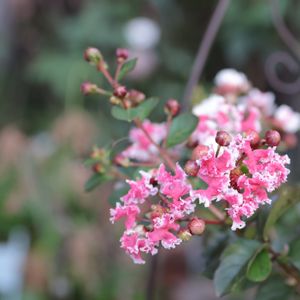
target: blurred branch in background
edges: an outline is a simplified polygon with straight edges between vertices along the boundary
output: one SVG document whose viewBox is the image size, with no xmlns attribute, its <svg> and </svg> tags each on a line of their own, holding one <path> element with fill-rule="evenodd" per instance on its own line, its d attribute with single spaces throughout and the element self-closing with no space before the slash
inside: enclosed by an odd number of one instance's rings
<svg viewBox="0 0 300 300">
<path fill-rule="evenodd" d="M 230 0 L 219 0 L 219 1 L 214 11 L 212 16 L 199 47 L 195 60 L 192 67 L 190 76 L 184 93 L 182 105 L 185 111 L 188 107 L 189 102 L 192 96 L 193 90 L 197 84 L 200 78 L 208 56 L 210 50 L 214 40 L 230 2 Z"/>
</svg>

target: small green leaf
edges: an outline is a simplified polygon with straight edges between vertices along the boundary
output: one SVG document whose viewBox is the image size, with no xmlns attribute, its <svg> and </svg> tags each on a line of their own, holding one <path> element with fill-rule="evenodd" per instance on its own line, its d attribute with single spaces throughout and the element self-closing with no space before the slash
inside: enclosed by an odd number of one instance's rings
<svg viewBox="0 0 300 300">
<path fill-rule="evenodd" d="M 99 174 L 93 174 L 87 181 L 85 184 L 85 191 L 87 192 L 91 191 L 99 185 L 107 180 L 108 178 L 103 175 Z"/>
<path fill-rule="evenodd" d="M 134 69 L 136 65 L 137 61 L 137 58 L 133 58 L 133 59 L 127 61 L 123 64 L 119 73 L 118 78 L 117 76 L 118 81 L 122 80 L 126 75 L 128 73 Z"/>
<path fill-rule="evenodd" d="M 198 123 L 198 118 L 194 115 L 190 113 L 184 113 L 175 118 L 172 122 L 167 139 L 167 147 L 172 147 L 185 141 L 192 133 L 195 129 Z"/>
<path fill-rule="evenodd" d="M 224 251 L 221 258 L 221 262 L 215 273 L 214 278 L 214 284 L 217 296 L 221 296 L 231 291 L 232 287 L 241 279 L 241 275 L 246 268 L 248 262 L 251 258 L 261 246 L 261 245 L 258 241 L 252 240 L 239 239 L 238 241 L 234 243 L 229 245 Z"/>
<path fill-rule="evenodd" d="M 158 99 L 156 98 L 150 98 L 148 99 L 147 99 L 143 102 L 137 107 L 129 109 L 125 109 L 117 106 L 114 106 L 111 111 L 112 114 L 116 119 L 125 121 L 130 122 L 136 118 L 139 118 L 140 120 L 144 120 L 152 111 L 158 103 Z"/>
<path fill-rule="evenodd" d="M 265 247 L 262 247 L 256 254 L 250 261 L 248 264 L 247 270 L 247 274 L 246 274 L 248 279 L 255 282 L 260 282 L 266 280 L 267 278 L 270 274 L 272 270 L 272 263 L 270 259 L 269 253 Z"/>
<path fill-rule="evenodd" d="M 288 256 L 289 257 L 289 261 L 300 271 L 300 239 L 296 240 L 295 240 L 290 244 L 290 248 Z"/>
<path fill-rule="evenodd" d="M 278 220 L 288 209 L 296 204 L 300 199 L 300 191 L 299 187 L 296 187 L 284 186 L 281 190 L 279 197 L 273 204 L 265 225 L 263 235 L 264 239 L 267 240 L 270 229 L 275 225 Z"/>
<path fill-rule="evenodd" d="M 284 299 L 288 300 L 293 293 L 292 287 L 289 286 L 285 284 L 285 280 L 280 276 L 278 275 L 274 275 L 276 276 L 271 276 L 264 284 L 260 285 L 257 291 L 257 293 L 255 297 L 256 300 L 280 300 Z"/>
</svg>

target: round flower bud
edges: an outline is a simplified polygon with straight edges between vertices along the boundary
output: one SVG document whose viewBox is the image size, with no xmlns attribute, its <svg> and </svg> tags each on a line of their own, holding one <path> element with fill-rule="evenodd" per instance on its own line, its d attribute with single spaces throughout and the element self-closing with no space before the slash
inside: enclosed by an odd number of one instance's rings
<svg viewBox="0 0 300 300">
<path fill-rule="evenodd" d="M 97 93 L 98 88 L 97 85 L 89 82 L 85 82 L 81 84 L 80 89 L 83 95 L 88 95 Z"/>
<path fill-rule="evenodd" d="M 198 141 L 194 140 L 191 138 L 189 138 L 186 144 L 186 147 L 192 149 L 193 149 L 198 145 Z"/>
<path fill-rule="evenodd" d="M 265 134 L 265 138 L 267 145 L 272 146 L 270 147 L 278 146 L 281 140 L 281 137 L 279 132 L 275 130 L 268 130 Z"/>
<path fill-rule="evenodd" d="M 92 168 L 95 173 L 102 173 L 104 171 L 103 166 L 99 163 L 95 163 L 97 164 L 94 164 Z"/>
<path fill-rule="evenodd" d="M 122 99 L 127 95 L 127 90 L 125 86 L 119 86 L 114 89 L 114 94 L 113 92 L 114 96 L 115 96 Z"/>
<path fill-rule="evenodd" d="M 185 171 L 187 175 L 194 177 L 197 176 L 199 169 L 199 167 L 197 163 L 195 162 L 197 161 L 189 160 L 188 160 L 185 165 L 184 170 Z"/>
<path fill-rule="evenodd" d="M 178 101 L 174 99 L 169 99 L 166 103 L 164 108 L 166 113 L 167 114 L 173 116 L 171 117 L 175 117 L 180 111 L 180 105 Z"/>
<path fill-rule="evenodd" d="M 135 105 L 137 105 L 145 100 L 145 94 L 137 90 L 132 89 L 134 90 L 129 90 L 128 93 L 128 97 L 132 102 Z"/>
<path fill-rule="evenodd" d="M 181 240 L 186 241 L 190 240 L 192 236 L 192 235 L 189 230 L 190 229 L 182 229 L 178 232 L 178 236 Z"/>
<path fill-rule="evenodd" d="M 93 65 L 98 65 L 101 60 L 102 62 L 102 56 L 100 52 L 97 48 L 95 48 L 89 47 L 91 48 L 87 48 L 84 53 L 84 59 L 88 62 Z"/>
<path fill-rule="evenodd" d="M 230 143 L 232 139 L 232 138 L 229 133 L 228 133 L 225 131 L 218 131 L 216 135 L 216 136 L 215 140 L 218 145 L 223 146 L 228 146 Z"/>
<path fill-rule="evenodd" d="M 129 53 L 128 49 L 122 48 L 118 48 L 116 51 L 117 60 L 120 64 L 121 63 L 128 58 L 129 54 Z"/>
<path fill-rule="evenodd" d="M 208 153 L 209 147 L 205 145 L 197 145 L 199 146 L 195 147 L 193 151 L 192 150 L 191 160 L 196 160 L 200 159 L 205 155 Z"/>
<path fill-rule="evenodd" d="M 188 227 L 189 229 L 191 234 L 194 235 L 201 235 L 204 231 L 206 226 L 204 220 L 198 218 L 194 218 L 189 222 Z"/>
<path fill-rule="evenodd" d="M 254 130 L 248 130 L 248 132 L 247 130 L 245 134 L 246 136 L 246 137 L 250 139 L 250 144 L 252 148 L 257 148 L 259 146 L 260 142 L 260 137 L 258 133 Z"/>
</svg>

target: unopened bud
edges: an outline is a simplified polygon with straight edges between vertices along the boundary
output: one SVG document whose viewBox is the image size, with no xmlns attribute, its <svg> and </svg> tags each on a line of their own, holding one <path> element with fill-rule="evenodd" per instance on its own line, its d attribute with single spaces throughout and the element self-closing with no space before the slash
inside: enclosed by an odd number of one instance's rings
<svg viewBox="0 0 300 300">
<path fill-rule="evenodd" d="M 281 137 L 279 132 L 275 130 L 268 130 L 265 134 L 265 138 L 267 145 L 272 146 L 270 147 L 278 146 L 281 140 Z"/>
<path fill-rule="evenodd" d="M 97 163 L 93 165 L 93 168 L 92 168 L 95 173 L 103 173 L 104 170 L 102 165 L 99 163 Z"/>
<path fill-rule="evenodd" d="M 174 99 L 169 99 L 166 103 L 164 108 L 166 113 L 171 116 L 174 117 L 180 112 L 180 105 L 178 101 Z"/>
<path fill-rule="evenodd" d="M 145 99 L 145 94 L 137 90 L 130 90 L 128 93 L 127 97 L 133 102 L 134 106 L 135 106 L 144 101 Z"/>
<path fill-rule="evenodd" d="M 201 235 L 204 231 L 206 226 L 204 220 L 198 218 L 194 218 L 189 222 L 188 227 L 189 229 L 191 234 L 194 235 Z"/>
<path fill-rule="evenodd" d="M 113 96 L 111 96 L 109 100 L 111 104 L 116 105 L 120 105 L 122 101 L 121 100 L 120 98 Z"/>
<path fill-rule="evenodd" d="M 99 50 L 96 48 L 89 47 L 91 48 L 87 48 L 84 53 L 84 59 L 88 62 L 93 65 L 98 65 L 102 60 L 103 59 L 101 54 Z"/>
<path fill-rule="evenodd" d="M 260 137 L 258 133 L 256 131 L 252 130 L 248 130 L 247 132 L 246 130 L 246 134 L 245 132 L 246 137 L 250 139 L 250 144 L 252 148 L 257 148 L 259 146 L 260 142 Z"/>
<path fill-rule="evenodd" d="M 189 229 L 182 229 L 178 232 L 178 236 L 181 240 L 186 241 L 190 240 L 192 236 L 191 231 L 190 233 Z"/>
<path fill-rule="evenodd" d="M 114 96 L 115 96 L 122 99 L 127 95 L 127 90 L 125 86 L 119 86 L 114 89 L 114 94 L 113 92 Z"/>
<path fill-rule="evenodd" d="M 116 155 L 113 160 L 113 161 L 117 166 L 128 167 L 129 167 L 130 163 L 130 160 L 126 157 L 120 154 L 118 155 Z"/>
<path fill-rule="evenodd" d="M 191 156 L 191 160 L 198 160 L 200 159 L 208 153 L 209 149 L 209 147 L 205 145 L 198 145 L 193 151 Z"/>
<path fill-rule="evenodd" d="M 129 55 L 129 53 L 128 49 L 123 48 L 119 48 L 116 50 L 116 54 L 118 63 L 121 63 L 127 59 Z"/>
<path fill-rule="evenodd" d="M 224 131 L 218 131 L 216 135 L 216 136 L 215 140 L 218 145 L 223 146 L 228 146 L 230 143 L 232 139 L 231 135 L 228 132 Z"/>
<path fill-rule="evenodd" d="M 98 91 L 98 89 L 97 85 L 89 82 L 85 82 L 81 84 L 80 89 L 83 95 L 87 95 L 96 94 Z"/>
<path fill-rule="evenodd" d="M 230 183 L 231 187 L 239 191 L 240 189 L 238 185 L 238 180 L 241 175 L 243 175 L 243 174 L 242 170 L 238 167 L 236 168 L 235 168 L 231 171 L 229 177 L 230 175 Z"/>
<path fill-rule="evenodd" d="M 197 163 L 195 162 L 197 161 L 189 160 L 188 160 L 185 165 L 184 170 L 185 171 L 187 175 L 194 177 L 197 176 L 199 169 L 199 167 Z"/>
<path fill-rule="evenodd" d="M 189 138 L 186 144 L 187 147 L 191 149 L 193 149 L 198 145 L 198 141 L 191 138 Z"/>
</svg>

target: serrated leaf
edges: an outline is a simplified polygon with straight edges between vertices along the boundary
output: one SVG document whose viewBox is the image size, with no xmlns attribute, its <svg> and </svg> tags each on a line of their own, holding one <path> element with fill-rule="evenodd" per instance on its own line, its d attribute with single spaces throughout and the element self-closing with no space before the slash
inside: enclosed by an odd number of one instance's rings
<svg viewBox="0 0 300 300">
<path fill-rule="evenodd" d="M 118 81 L 122 80 L 127 74 L 135 68 L 137 62 L 137 58 L 132 58 L 134 59 L 131 59 L 127 61 L 123 64 L 119 73 L 118 78 L 117 76 Z"/>
<path fill-rule="evenodd" d="M 190 113 L 184 113 L 175 118 L 172 122 L 167 139 L 167 144 L 166 142 L 167 147 L 172 147 L 185 141 L 190 136 L 197 126 L 198 124 L 198 118 L 194 115 Z"/>
<path fill-rule="evenodd" d="M 267 281 L 258 288 L 257 293 L 255 299 L 258 300 L 280 300 L 284 299 L 288 300 L 293 293 L 292 287 L 286 285 L 285 282 L 281 276 L 275 275 L 276 276 L 271 276 Z"/>
<path fill-rule="evenodd" d="M 103 175 L 99 174 L 93 174 L 86 182 L 84 187 L 86 192 L 87 192 L 91 191 L 101 184 L 107 180 L 109 179 Z"/>
<path fill-rule="evenodd" d="M 279 197 L 273 204 L 265 225 L 263 235 L 264 239 L 267 240 L 269 231 L 275 225 L 278 220 L 287 210 L 298 202 L 300 201 L 300 191 L 299 187 L 292 187 L 286 186 L 281 189 L 279 196 Z"/>
<path fill-rule="evenodd" d="M 272 263 L 268 252 L 266 248 L 264 247 L 263 247 L 257 251 L 256 255 L 254 255 L 250 261 L 249 261 L 247 269 L 247 273 L 246 275 L 248 279 L 254 282 L 260 282 L 266 280 L 270 274 L 272 270 Z"/>
<path fill-rule="evenodd" d="M 246 268 L 247 264 L 251 258 L 256 252 L 261 245 L 258 241 L 252 240 L 239 239 L 238 241 L 228 246 L 224 251 L 221 258 L 221 262 L 215 273 L 214 278 L 214 284 L 217 296 L 222 296 L 229 292 L 234 285 L 238 282 L 241 276 L 240 276 Z"/>
<path fill-rule="evenodd" d="M 146 117 L 147 118 L 152 111 L 158 103 L 158 99 L 156 98 L 149 98 L 143 102 L 137 107 L 129 109 L 125 109 L 117 106 L 114 106 L 111 111 L 112 114 L 116 119 L 125 121 L 130 122 L 136 118 L 138 118 L 143 121 Z"/>
</svg>

